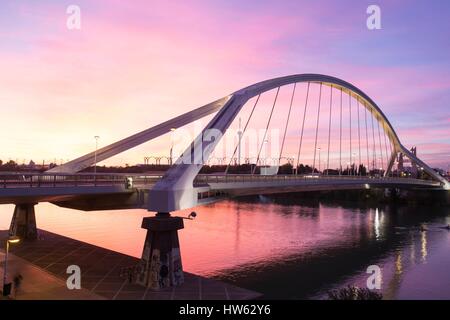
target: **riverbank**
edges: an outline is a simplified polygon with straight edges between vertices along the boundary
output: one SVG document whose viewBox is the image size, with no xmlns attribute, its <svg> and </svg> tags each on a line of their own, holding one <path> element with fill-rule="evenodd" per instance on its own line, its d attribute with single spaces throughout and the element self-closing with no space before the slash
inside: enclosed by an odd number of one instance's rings
<svg viewBox="0 0 450 320">
<path fill-rule="evenodd" d="M 24 276 L 19 292 L 13 292 L 12 297 L 19 300 L 24 299 L 54 300 L 65 299 L 74 300 L 78 299 L 89 300 L 107 299 L 118 300 L 180 300 L 246 300 L 261 297 L 259 293 L 185 272 L 185 282 L 182 286 L 153 291 L 139 285 L 129 283 L 128 279 L 120 271 L 137 265 L 140 259 L 39 229 L 40 240 L 30 242 L 24 241 L 11 247 L 8 262 L 8 281 L 18 274 Z M 69 276 L 66 269 L 71 265 L 78 265 L 81 270 L 81 289 L 68 289 L 66 281 Z M 1 244 L 3 248 L 8 231 L 0 231 Z M 0 252 L 0 259 L 4 262 L 4 253 Z M 0 268 L 2 275 L 4 270 Z"/>
<path fill-rule="evenodd" d="M 104 298 L 88 290 L 83 288 L 79 290 L 68 290 L 65 281 L 17 256 L 10 253 L 8 256 L 8 271 L 7 282 L 13 282 L 12 277 L 20 274 L 23 278 L 22 282 L 18 290 L 13 287 L 10 297 L 0 297 L 4 300 L 60 300 L 64 299 L 73 300 L 103 300 Z M 0 261 L 4 262 L 4 252 L 0 250 Z M 4 273 L 4 266 L 2 262 L 0 269 L 0 275 Z"/>
</svg>

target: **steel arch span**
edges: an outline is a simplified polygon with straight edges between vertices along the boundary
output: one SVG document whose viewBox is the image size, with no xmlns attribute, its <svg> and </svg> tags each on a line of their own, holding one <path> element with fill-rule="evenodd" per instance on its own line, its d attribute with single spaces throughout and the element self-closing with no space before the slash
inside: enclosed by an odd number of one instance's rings
<svg viewBox="0 0 450 320">
<path fill-rule="evenodd" d="M 370 97 L 357 87 L 339 78 L 320 74 L 297 74 L 264 81 L 248 86 L 222 98 L 126 138 L 90 153 L 47 171 L 51 173 L 63 173 L 70 174 L 78 172 L 94 164 L 95 161 L 99 162 L 165 134 L 173 128 L 178 128 L 216 112 L 212 120 L 207 124 L 200 135 L 196 137 L 183 154 L 201 154 L 203 158 L 201 163 L 185 164 L 181 156 L 176 162 L 166 173 L 162 179 L 149 191 L 149 211 L 170 212 L 195 206 L 197 202 L 197 192 L 194 188 L 193 182 L 205 162 L 218 144 L 219 140 L 205 141 L 202 136 L 205 132 L 217 130 L 221 133 L 225 133 L 246 103 L 251 99 L 257 97 L 255 107 L 258 102 L 259 96 L 266 92 L 277 89 L 277 96 L 280 88 L 289 85 L 294 85 L 294 93 L 296 83 L 307 83 L 309 91 L 309 84 L 318 84 L 326 86 L 341 91 L 341 109 L 343 93 L 358 101 L 358 107 L 364 107 L 376 121 L 380 131 L 380 126 L 391 145 L 390 155 L 384 174 L 389 174 L 398 154 L 403 154 L 441 184 L 442 188 L 450 190 L 450 183 L 403 146 L 392 125 L 379 107 Z M 389 152 L 386 148 L 386 157 Z"/>
<path fill-rule="evenodd" d="M 320 74 L 297 74 L 263 81 L 241 89 L 226 97 L 226 101 L 214 117 L 202 131 L 217 130 L 224 133 L 228 128 L 242 108 L 249 100 L 265 92 L 287 85 L 298 83 L 317 83 L 337 89 L 362 102 L 361 104 L 372 114 L 384 131 L 393 147 L 385 175 L 390 172 L 398 153 L 402 153 L 421 168 L 433 178 L 440 182 L 444 189 L 450 189 L 450 183 L 442 177 L 405 147 L 402 144 L 392 125 L 377 104 L 359 88 L 339 78 Z M 194 190 L 193 181 L 202 168 L 203 164 L 186 164 L 179 160 L 176 165 L 170 168 L 162 178 L 149 193 L 149 211 L 170 212 L 195 206 L 197 202 L 197 194 Z M 200 150 L 206 160 L 217 145 L 218 140 L 204 141 L 202 134 L 198 136 L 184 154 L 192 154 L 194 150 Z"/>
</svg>

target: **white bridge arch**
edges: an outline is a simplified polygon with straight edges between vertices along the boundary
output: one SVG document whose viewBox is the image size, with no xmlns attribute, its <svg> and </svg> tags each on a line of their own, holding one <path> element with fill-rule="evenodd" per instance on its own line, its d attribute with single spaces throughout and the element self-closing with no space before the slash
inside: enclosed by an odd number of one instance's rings
<svg viewBox="0 0 450 320">
<path fill-rule="evenodd" d="M 203 132 L 210 130 L 218 130 L 224 134 L 228 128 L 247 101 L 267 91 L 287 85 L 298 83 L 318 83 L 335 88 L 362 102 L 361 106 L 365 107 L 378 122 L 393 146 L 389 162 L 385 174 L 389 173 L 398 153 L 402 153 L 421 168 L 434 179 L 440 182 L 443 189 L 450 189 L 450 183 L 438 174 L 434 170 L 403 146 L 392 125 L 374 101 L 360 89 L 341 79 L 327 75 L 315 74 L 297 74 L 263 81 L 244 88 L 211 103 L 112 144 L 97 151 L 97 161 L 101 161 L 166 133 L 172 128 L 177 128 L 199 119 L 215 112 L 218 112 L 188 148 L 184 154 L 192 154 L 191 150 L 199 150 L 206 160 L 218 143 L 218 140 L 208 141 L 203 141 Z M 187 164 L 179 160 L 169 169 L 161 180 L 149 192 L 149 211 L 169 212 L 195 206 L 197 202 L 197 194 L 192 183 L 204 164 Z M 68 173 L 77 172 L 94 164 L 95 153 L 90 153 L 53 169 L 49 172 Z"/>
</svg>

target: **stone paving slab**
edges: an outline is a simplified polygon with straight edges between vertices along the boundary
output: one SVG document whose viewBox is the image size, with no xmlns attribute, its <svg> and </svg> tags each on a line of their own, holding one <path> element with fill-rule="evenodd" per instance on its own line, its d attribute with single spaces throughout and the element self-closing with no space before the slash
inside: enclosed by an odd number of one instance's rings
<svg viewBox="0 0 450 320">
<path fill-rule="evenodd" d="M 91 291 L 84 288 L 80 290 L 67 290 L 66 281 L 42 269 L 15 255 L 10 253 L 8 260 L 8 274 L 7 281 L 12 282 L 12 278 L 17 274 L 21 274 L 24 279 L 18 291 L 13 289 L 10 299 L 25 300 L 61 300 L 65 299 L 76 300 L 101 300 L 106 298 L 96 294 Z M 4 262 L 4 252 L 0 250 L 0 260 Z M 0 267 L 0 274 L 3 274 L 3 262 Z"/>
<path fill-rule="evenodd" d="M 128 280 L 120 275 L 120 269 L 137 265 L 140 259 L 86 243 L 39 229 L 40 240 L 31 242 L 23 241 L 10 247 L 12 260 L 19 261 L 22 266 L 36 270 L 26 277 L 33 277 L 33 281 L 39 284 L 33 286 L 33 294 L 25 297 L 31 299 L 80 299 L 155 300 L 226 300 L 232 299 L 241 300 L 255 299 L 263 296 L 259 293 L 234 286 L 226 283 L 185 272 L 185 282 L 182 286 L 154 291 L 142 286 L 128 283 Z M 81 270 L 81 280 L 82 290 L 68 290 L 65 284 L 68 276 L 66 272 L 67 267 L 73 264 L 80 266 Z M 3 249 L 8 231 L 0 231 L 0 245 Z M 51 291 L 39 278 L 47 280 L 50 277 L 54 279 Z M 30 281 L 24 277 L 23 285 Z M 11 273 L 15 271 L 11 266 Z M 19 295 L 18 299 L 24 298 Z"/>
</svg>

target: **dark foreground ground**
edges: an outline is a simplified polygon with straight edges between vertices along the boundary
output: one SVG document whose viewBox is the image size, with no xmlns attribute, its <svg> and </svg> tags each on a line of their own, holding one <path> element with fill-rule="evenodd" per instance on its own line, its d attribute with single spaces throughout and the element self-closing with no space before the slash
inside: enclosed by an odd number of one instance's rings
<svg viewBox="0 0 450 320">
<path fill-rule="evenodd" d="M 241 300 L 254 299 L 260 297 L 259 293 L 241 288 L 219 281 L 206 278 L 185 272 L 185 283 L 178 287 L 154 291 L 135 284 L 130 284 L 123 270 L 137 265 L 140 259 L 79 241 L 39 229 L 40 240 L 29 242 L 25 241 L 11 246 L 9 259 L 8 274 L 9 282 L 16 275 L 20 273 L 24 278 L 17 293 L 12 295 L 18 299 L 120 299 L 147 300 L 177 300 L 181 299 L 198 300 L 210 300 L 223 299 Z M 82 290 L 69 290 L 66 286 L 66 280 L 71 275 L 66 273 L 69 265 L 78 265 L 81 270 L 81 282 Z M 0 231 L 0 244 L 3 249 L 9 231 Z M 1 261 L 4 261 L 4 249 L 0 253 Z"/>
</svg>

